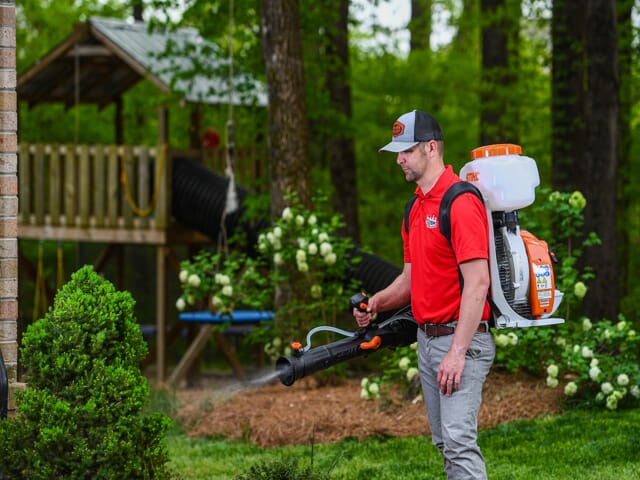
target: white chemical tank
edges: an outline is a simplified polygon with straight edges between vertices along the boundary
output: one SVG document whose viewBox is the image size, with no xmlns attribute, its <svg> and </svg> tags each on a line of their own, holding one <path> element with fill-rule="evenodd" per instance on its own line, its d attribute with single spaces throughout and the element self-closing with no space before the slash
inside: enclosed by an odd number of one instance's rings
<svg viewBox="0 0 640 480">
<path fill-rule="evenodd" d="M 535 189 L 539 184 L 539 175 L 536 163 L 532 158 L 521 155 L 522 151 L 520 145 L 508 144 L 497 144 L 480 147 L 472 150 L 471 155 L 472 160 L 463 167 L 460 172 L 461 179 L 470 182 L 480 189 L 487 205 L 491 211 L 511 211 L 523 208 L 532 204 L 535 198 Z"/>
</svg>

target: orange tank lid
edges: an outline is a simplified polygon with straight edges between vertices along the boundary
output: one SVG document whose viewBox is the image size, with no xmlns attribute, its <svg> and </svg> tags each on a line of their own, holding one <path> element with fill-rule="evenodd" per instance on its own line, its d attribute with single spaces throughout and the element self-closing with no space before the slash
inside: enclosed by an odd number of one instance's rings
<svg viewBox="0 0 640 480">
<path fill-rule="evenodd" d="M 489 157 L 505 155 L 517 155 L 522 153 L 522 149 L 521 146 L 514 144 L 495 144 L 479 147 L 471 151 L 470 156 L 472 160 Z"/>
</svg>

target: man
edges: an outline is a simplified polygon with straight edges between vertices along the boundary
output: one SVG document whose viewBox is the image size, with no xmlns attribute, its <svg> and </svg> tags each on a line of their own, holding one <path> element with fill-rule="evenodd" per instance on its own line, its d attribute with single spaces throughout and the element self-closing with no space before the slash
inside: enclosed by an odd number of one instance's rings
<svg viewBox="0 0 640 480">
<path fill-rule="evenodd" d="M 407 181 L 416 183 L 416 198 L 409 215 L 409 225 L 403 225 L 404 267 L 402 273 L 386 288 L 378 292 L 369 299 L 367 312 L 353 311 L 359 327 L 368 325 L 374 313 L 397 308 L 411 302 L 414 317 L 418 324 L 418 355 L 420 376 L 433 442 L 443 455 L 446 474 L 449 479 L 486 479 L 486 467 L 477 442 L 477 417 L 481 402 L 482 387 L 495 355 L 495 346 L 489 330 L 490 308 L 487 298 L 490 281 L 488 261 L 488 228 L 486 212 L 480 199 L 469 193 L 462 194 L 452 203 L 450 211 L 451 237 L 449 242 L 439 230 L 439 207 L 444 194 L 451 185 L 460 181 L 450 165 L 445 166 L 443 158 L 443 136 L 437 121 L 425 112 L 415 110 L 399 117 L 393 126 L 392 141 L 379 150 L 397 153 L 397 163 L 401 167 Z"/>
</svg>

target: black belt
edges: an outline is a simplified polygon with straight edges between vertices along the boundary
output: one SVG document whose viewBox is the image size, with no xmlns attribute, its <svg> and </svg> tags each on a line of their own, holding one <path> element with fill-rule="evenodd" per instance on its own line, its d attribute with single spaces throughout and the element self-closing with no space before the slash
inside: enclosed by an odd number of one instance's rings
<svg viewBox="0 0 640 480">
<path fill-rule="evenodd" d="M 418 323 L 418 328 L 425 333 L 425 335 L 432 337 L 437 337 L 451 335 L 455 332 L 455 329 L 457 325 L 457 322 L 453 322 L 446 324 L 422 323 Z M 477 332 L 483 333 L 487 333 L 489 330 L 488 321 L 483 321 L 478 325 Z"/>
</svg>

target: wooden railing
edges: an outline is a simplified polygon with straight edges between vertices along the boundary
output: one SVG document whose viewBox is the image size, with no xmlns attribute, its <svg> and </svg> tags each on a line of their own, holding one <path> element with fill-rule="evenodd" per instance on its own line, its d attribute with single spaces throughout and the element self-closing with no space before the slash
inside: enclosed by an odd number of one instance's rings
<svg viewBox="0 0 640 480">
<path fill-rule="evenodd" d="M 62 145 L 26 144 L 19 147 L 19 221 L 21 225 L 61 227 L 98 228 L 166 228 L 170 220 L 170 161 L 166 147 L 123 146 L 109 145 Z"/>
<path fill-rule="evenodd" d="M 19 235 L 25 238 L 38 238 L 42 237 L 75 239 L 127 241 L 131 239 L 142 242 L 165 243 L 155 233 L 175 226 L 171 215 L 171 161 L 178 156 L 198 160 L 218 173 L 224 175 L 226 164 L 226 152 L 223 148 L 212 151 L 177 151 L 164 146 L 23 144 L 19 148 Z M 266 162 L 255 148 L 236 149 L 234 167 L 236 183 L 254 189 L 260 189 L 260 178 L 266 175 Z"/>
</svg>

